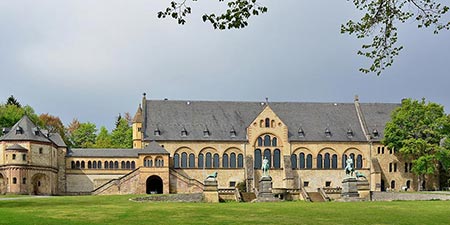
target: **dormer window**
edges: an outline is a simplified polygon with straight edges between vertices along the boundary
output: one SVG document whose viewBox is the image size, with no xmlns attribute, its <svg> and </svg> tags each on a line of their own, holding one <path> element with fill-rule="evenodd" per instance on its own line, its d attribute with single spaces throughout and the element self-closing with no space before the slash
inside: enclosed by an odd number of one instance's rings
<svg viewBox="0 0 450 225">
<path fill-rule="evenodd" d="M 40 132 L 38 128 L 36 126 L 35 128 L 34 126 L 33 131 L 35 135 L 39 135 L 39 131 Z"/>
<path fill-rule="evenodd" d="M 378 138 L 379 137 L 379 133 L 377 129 L 375 129 L 377 128 L 373 129 L 372 133 L 374 137 L 374 138 Z"/>
<path fill-rule="evenodd" d="M 327 137 L 331 137 L 332 135 L 330 129 L 327 127 L 325 130 L 325 136 Z"/>
<path fill-rule="evenodd" d="M 203 132 L 203 136 L 205 137 L 209 137 L 210 136 L 210 132 L 206 126 Z"/>
<path fill-rule="evenodd" d="M 347 132 L 347 136 L 348 138 L 352 138 L 354 134 L 352 129 L 350 128 L 348 128 Z"/>
<path fill-rule="evenodd" d="M 235 130 L 233 126 L 230 132 L 230 137 L 236 137 L 237 135 Z"/>
<path fill-rule="evenodd" d="M 305 137 L 305 134 L 303 129 L 302 128 L 301 126 L 298 131 L 298 136 L 301 137 Z"/>
<path fill-rule="evenodd" d="M 181 136 L 184 137 L 188 136 L 188 134 L 187 130 L 183 127 L 182 131 L 181 132 Z"/>
<path fill-rule="evenodd" d="M 22 127 L 18 126 L 17 126 L 16 130 L 16 134 L 23 134 L 23 130 Z"/>
<path fill-rule="evenodd" d="M 154 131 L 154 135 L 156 136 L 160 136 L 161 134 L 161 130 L 160 132 L 159 128 L 156 128 Z"/>
</svg>

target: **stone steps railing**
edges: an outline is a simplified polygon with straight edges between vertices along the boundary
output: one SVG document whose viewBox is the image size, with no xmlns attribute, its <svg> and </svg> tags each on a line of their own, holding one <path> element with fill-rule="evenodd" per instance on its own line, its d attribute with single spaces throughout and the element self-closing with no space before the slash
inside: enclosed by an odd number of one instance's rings
<svg viewBox="0 0 450 225">
<path fill-rule="evenodd" d="M 119 178 L 113 179 L 98 187 L 91 192 L 93 195 L 97 195 L 100 194 L 109 188 L 114 185 L 118 185 L 120 182 L 124 182 L 129 179 L 139 174 L 139 167 Z"/>
</svg>

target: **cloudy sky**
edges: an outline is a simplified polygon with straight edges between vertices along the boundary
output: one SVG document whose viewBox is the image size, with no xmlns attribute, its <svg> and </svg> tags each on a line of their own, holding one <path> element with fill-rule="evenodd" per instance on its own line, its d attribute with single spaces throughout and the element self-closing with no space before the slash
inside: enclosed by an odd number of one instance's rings
<svg viewBox="0 0 450 225">
<path fill-rule="evenodd" d="M 357 68 L 368 65 L 369 61 L 356 55 L 360 45 L 368 41 L 358 40 L 351 36 L 340 34 L 340 24 L 360 16 L 350 1 L 272 0 L 262 1 L 270 9 L 267 14 L 251 19 L 249 28 L 236 31 L 214 31 L 210 24 L 201 22 L 201 15 L 206 12 L 218 12 L 223 8 L 218 1 L 203 0 L 191 3 L 194 13 L 188 17 L 188 24 L 179 27 L 175 21 L 157 19 L 155 14 L 171 2 L 167 0 L 99 1 L 59 0 L 23 1 L 0 0 L 0 98 L 2 102 L 12 93 L 21 103 L 30 105 L 39 113 L 48 113 L 59 116 L 66 124 L 75 118 L 111 128 L 118 113 L 127 112 L 134 114 L 144 91 L 150 99 L 217 100 L 263 101 L 266 96 L 271 101 L 333 102 L 352 102 L 355 94 L 359 94 L 361 102 L 399 102 L 403 97 L 424 98 L 443 104 L 448 112 L 450 108 L 450 71 L 450 31 L 434 36 L 431 30 L 418 30 L 413 22 L 400 25 L 400 42 L 405 48 L 395 62 L 394 66 L 386 71 L 381 76 L 360 74 Z"/>
</svg>

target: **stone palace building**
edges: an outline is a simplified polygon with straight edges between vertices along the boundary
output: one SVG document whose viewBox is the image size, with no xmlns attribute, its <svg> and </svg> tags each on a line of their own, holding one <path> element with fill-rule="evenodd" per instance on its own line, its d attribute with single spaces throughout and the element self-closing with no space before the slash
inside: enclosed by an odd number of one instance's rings
<svg viewBox="0 0 450 225">
<path fill-rule="evenodd" d="M 367 188 L 373 191 L 415 189 L 418 181 L 411 172 L 412 163 L 404 160 L 393 150 L 388 149 L 380 143 L 386 122 L 390 120 L 391 112 L 401 104 L 379 103 L 360 103 L 357 96 L 353 103 L 252 102 L 147 100 L 145 94 L 133 120 L 133 149 L 68 149 L 60 136 L 42 131 L 25 116 L 10 129 L 4 129 L 0 141 L 0 193 L 60 195 L 94 194 L 194 193 L 203 191 L 203 182 L 206 176 L 217 171 L 218 188 L 223 191 L 232 190 L 243 181 L 248 192 L 257 192 L 261 171 L 261 164 L 264 157 L 269 160 L 271 176 L 273 180 L 273 192 L 283 196 L 297 193 L 301 190 L 314 191 L 320 188 L 339 188 L 344 176 L 345 159 L 352 158 L 357 171 L 365 175 L 369 184 Z M 424 184 L 429 189 L 436 188 L 436 181 Z"/>
</svg>

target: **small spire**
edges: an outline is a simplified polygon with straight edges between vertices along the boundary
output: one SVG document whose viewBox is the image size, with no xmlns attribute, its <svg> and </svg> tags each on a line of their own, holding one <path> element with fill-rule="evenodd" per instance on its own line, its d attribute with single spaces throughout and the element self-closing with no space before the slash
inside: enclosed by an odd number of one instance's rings
<svg viewBox="0 0 450 225">
<path fill-rule="evenodd" d="M 267 97 L 265 99 L 267 105 L 269 102 L 269 98 Z"/>
</svg>

